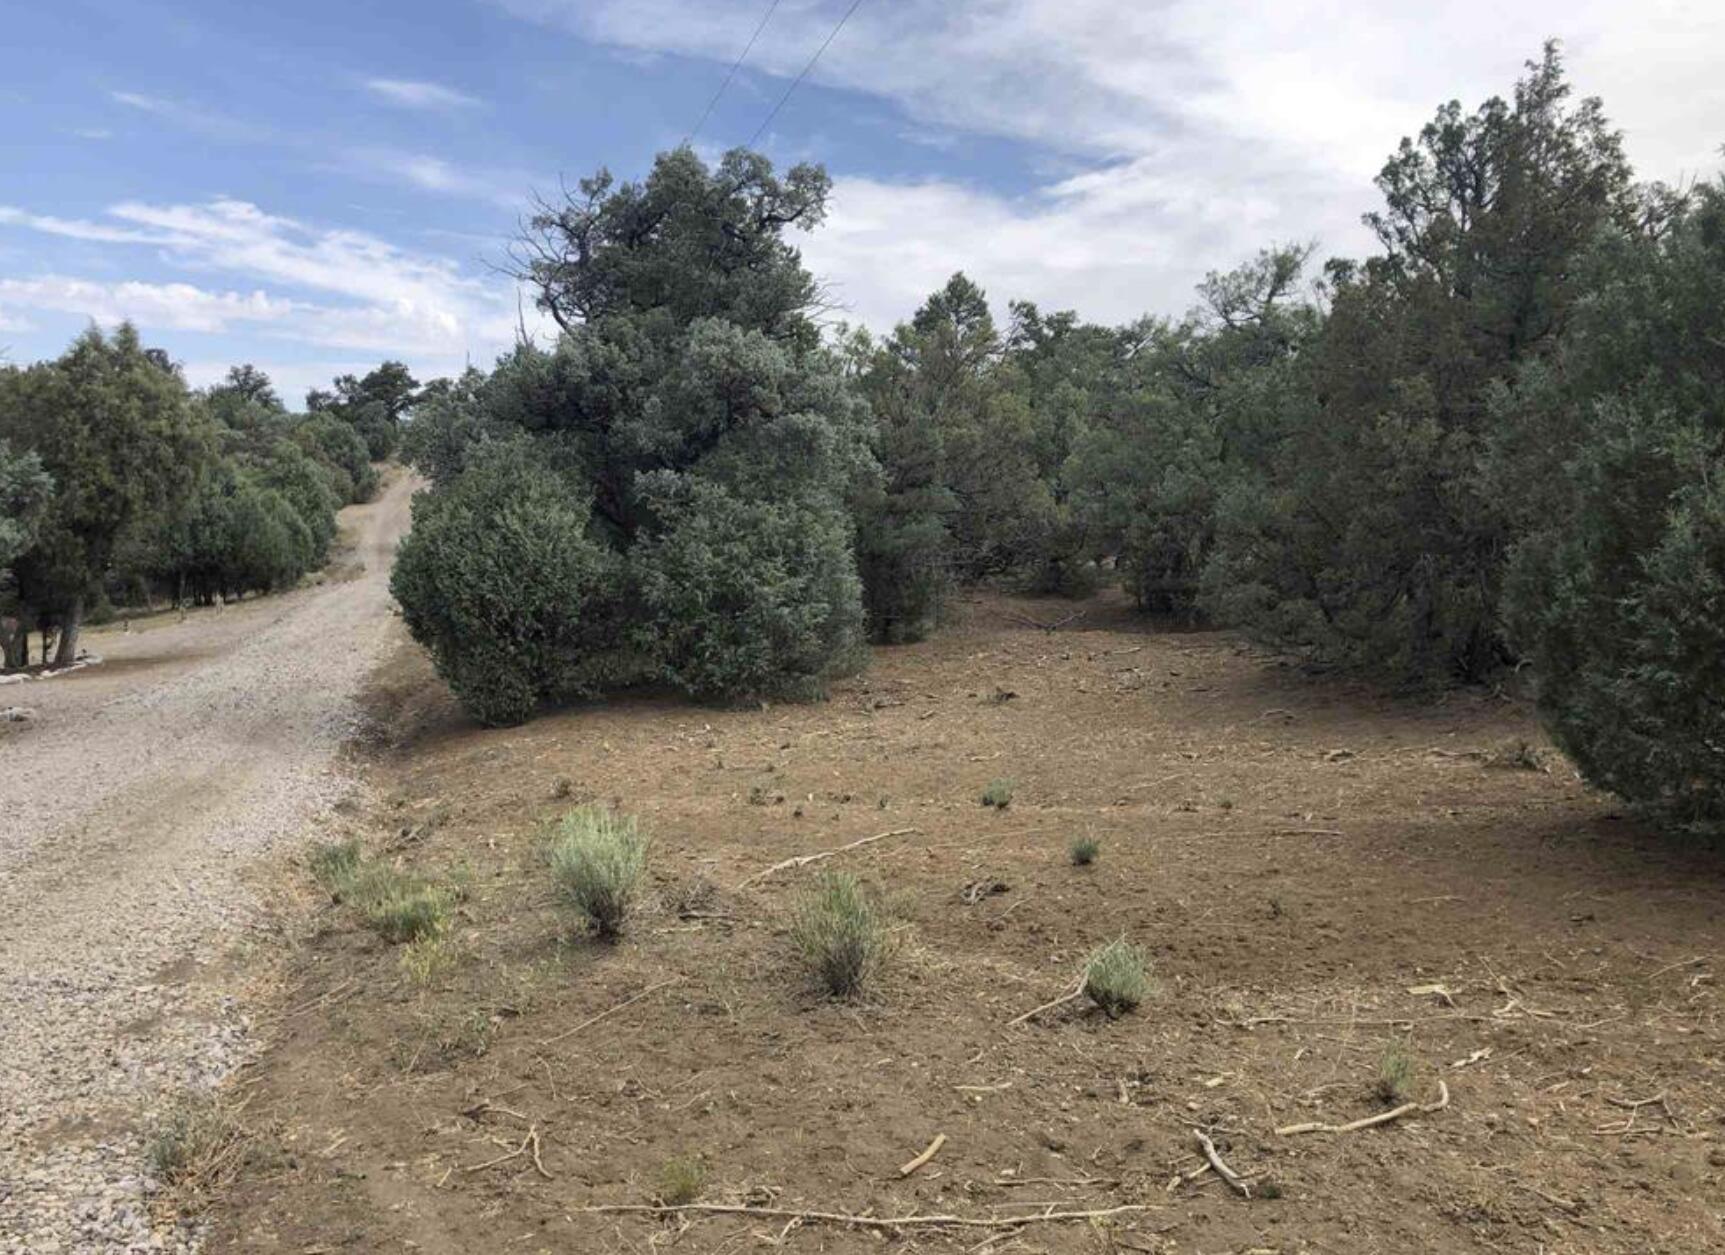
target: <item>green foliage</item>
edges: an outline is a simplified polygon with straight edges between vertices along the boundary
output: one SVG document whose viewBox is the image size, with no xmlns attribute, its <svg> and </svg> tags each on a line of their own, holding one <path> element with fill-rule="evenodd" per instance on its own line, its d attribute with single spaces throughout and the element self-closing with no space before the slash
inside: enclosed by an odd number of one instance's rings
<svg viewBox="0 0 1725 1255">
<path fill-rule="evenodd" d="M 567 205 L 533 220 L 521 272 L 565 332 L 549 351 L 522 344 L 488 377 L 438 389 L 423 407 L 424 435 L 411 437 L 410 453 L 437 485 L 416 507 L 415 529 L 398 560 L 399 593 L 410 625 L 470 711 L 492 723 L 525 719 L 537 702 L 660 677 L 706 699 L 817 694 L 827 678 L 855 664 L 863 628 L 849 502 L 873 472 L 866 407 L 851 393 L 806 312 L 815 287 L 784 237 L 789 226 L 815 224 L 823 212 L 827 178 L 815 167 L 797 167 L 780 181 L 763 158 L 738 150 L 710 170 L 687 148 L 662 155 L 643 184 L 617 184 L 604 172 L 585 182 Z M 501 447 L 521 472 L 488 470 Z M 518 525 L 499 535 L 495 523 L 510 511 Z"/>
<path fill-rule="evenodd" d="M 236 1122 L 213 1094 L 198 1094 L 182 1097 L 156 1124 L 145 1142 L 145 1158 L 155 1179 L 168 1187 L 181 1189 L 196 1186 L 215 1166 L 215 1161 L 226 1152 L 240 1132 Z"/>
<path fill-rule="evenodd" d="M 1014 784 L 1010 779 L 998 778 L 989 782 L 980 796 L 980 803 L 986 808 L 994 808 L 1003 810 L 1010 806 L 1014 793 Z"/>
<path fill-rule="evenodd" d="M 1515 505 L 1489 490 L 1483 468 L 1494 433 L 1489 398 L 1522 368 L 1549 355 L 1577 306 L 1583 251 L 1602 229 L 1631 224 L 1637 213 L 1619 137 L 1606 123 L 1597 100 L 1571 104 L 1556 47 L 1548 47 L 1508 102 L 1493 98 L 1469 116 L 1447 104 L 1416 140 L 1406 140 L 1378 177 L 1385 208 L 1366 217 L 1386 251 L 1362 264 L 1330 264 L 1330 313 L 1320 336 L 1294 360 L 1292 378 L 1304 379 L 1283 409 L 1270 456 L 1226 486 L 1218 511 L 1217 554 L 1204 570 L 1204 602 L 1218 617 L 1241 623 L 1261 638 L 1402 681 L 1476 680 L 1503 663 L 1508 656 L 1499 627 L 1499 595 L 1514 528 Z"/>
<path fill-rule="evenodd" d="M 43 468 L 39 456 L 32 452 L 14 454 L 4 442 L 0 442 L 0 579 L 4 576 L 11 563 L 34 544 L 53 490 L 53 480 Z"/>
<path fill-rule="evenodd" d="M 618 815 L 601 806 L 585 806 L 565 814 L 553 833 L 548 854 L 553 879 L 561 896 L 583 916 L 599 938 L 612 939 L 620 933 L 645 874 L 647 846 L 632 817 Z"/>
<path fill-rule="evenodd" d="M 1147 959 L 1143 952 L 1120 938 L 1101 947 L 1088 956 L 1085 964 L 1082 992 L 1112 1019 L 1138 1007 L 1148 995 Z"/>
<path fill-rule="evenodd" d="M 681 1206 L 697 1201 L 705 1191 L 706 1169 L 698 1158 L 680 1156 L 667 1160 L 660 1170 L 656 1197 L 661 1205 L 669 1207 Z"/>
<path fill-rule="evenodd" d="M 1088 866 L 1094 863 L 1100 851 L 1100 844 L 1095 838 L 1087 836 L 1073 839 L 1069 846 L 1069 855 L 1071 863 L 1075 866 Z"/>
<path fill-rule="evenodd" d="M 409 628 L 468 711 L 483 723 L 504 724 L 525 721 L 541 701 L 591 694 L 619 674 L 619 636 L 626 618 L 621 559 L 588 536 L 589 514 L 579 490 L 520 444 L 501 445 L 446 488 L 415 497 L 412 529 L 399 548 L 390 584 Z"/>
<path fill-rule="evenodd" d="M 1396 1104 L 1406 1100 L 1413 1072 L 1413 1061 L 1404 1044 L 1399 1041 L 1392 1041 L 1386 1045 L 1379 1059 L 1378 1070 L 1373 1089 L 1376 1096 L 1385 1104 Z"/>
<path fill-rule="evenodd" d="M 418 942 L 442 936 L 447 930 L 449 913 L 456 897 L 450 889 L 407 874 L 384 861 L 366 858 L 356 838 L 342 842 L 319 844 L 310 853 L 307 863 L 318 883 L 336 899 L 358 911 L 365 924 L 387 941 L 396 944 Z"/>
<path fill-rule="evenodd" d="M 426 386 L 403 434 L 400 452 L 402 459 L 435 484 L 446 484 L 462 472 L 475 453 L 488 442 L 508 433 L 490 418 L 487 410 L 486 375 L 471 367 L 456 380 L 435 380 Z"/>
<path fill-rule="evenodd" d="M 791 927 L 792 941 L 808 970 L 831 997 L 850 998 L 860 993 L 884 960 L 889 936 L 879 912 L 855 876 L 845 872 L 822 872 L 814 889 L 806 893 L 798 905 Z"/>
<path fill-rule="evenodd" d="M 363 862 L 363 853 L 360 841 L 355 837 L 340 842 L 318 843 L 308 857 L 308 865 L 316 881 L 337 899 L 344 897 Z"/>
<path fill-rule="evenodd" d="M 1554 368 L 1528 372 L 1497 400 L 1507 431 L 1568 429 L 1560 445 L 1533 437 L 1499 442 L 1500 476 L 1533 484 L 1542 513 L 1515 550 L 1504 603 L 1513 638 L 1533 661 L 1541 710 L 1557 743 L 1572 756 L 1587 779 L 1677 824 L 1716 829 L 1725 824 L 1725 495 L 1725 183 L 1697 187 L 1692 204 L 1657 236 L 1625 234 L 1604 241 L 1594 259 L 1595 292 L 1569 329 Z"/>
</svg>

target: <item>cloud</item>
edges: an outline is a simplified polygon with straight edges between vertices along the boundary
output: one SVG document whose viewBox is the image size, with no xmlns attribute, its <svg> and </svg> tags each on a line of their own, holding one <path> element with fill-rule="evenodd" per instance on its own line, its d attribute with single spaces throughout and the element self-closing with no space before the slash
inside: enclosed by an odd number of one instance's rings
<svg viewBox="0 0 1725 1255">
<path fill-rule="evenodd" d="M 362 178 L 383 178 L 441 194 L 467 197 L 486 201 L 516 213 L 523 207 L 532 180 L 526 173 L 489 171 L 479 172 L 467 170 L 437 156 L 389 148 L 368 147 L 351 149 L 342 155 L 341 169 Z"/>
<path fill-rule="evenodd" d="M 113 131 L 102 128 L 77 128 L 71 132 L 75 137 L 93 141 L 104 141 L 112 138 Z"/>
<path fill-rule="evenodd" d="M 446 110 L 477 107 L 483 103 L 479 98 L 445 85 L 426 81 L 383 78 L 366 79 L 363 85 L 370 92 L 389 103 L 406 108 L 424 110 Z"/>
<path fill-rule="evenodd" d="M 215 138 L 231 140 L 257 140 L 271 137 L 267 131 L 221 112 L 208 110 L 167 98 L 136 92 L 115 90 L 108 93 L 111 100 L 126 107 L 158 118 L 162 120 Z"/>
<path fill-rule="evenodd" d="M 1416 132 L 1442 101 L 1504 94 L 1547 36 L 1562 37 L 1578 92 L 1602 95 L 1645 176 L 1669 179 L 1715 170 L 1725 130 L 1725 6 L 1654 0 L 1630 8 L 1608 0 L 1455 0 L 1440 6 L 1381 6 L 1369 12 L 1341 0 L 1163 0 L 1128 6 L 1113 0 L 994 0 L 986 6 L 906 0 L 861 7 L 817 64 L 811 82 L 867 94 L 897 110 L 922 134 L 986 135 L 1021 143 L 1026 161 L 1063 169 L 1026 195 L 943 180 L 897 181 L 838 170 L 829 224 L 803 242 L 810 261 L 869 323 L 905 316 L 930 285 L 961 266 L 1000 299 L 1020 296 L 1102 317 L 1181 310 L 1205 271 L 1231 267 L 1271 241 L 1316 240 L 1322 253 L 1354 252 L 1368 245 L 1357 218 L 1377 200 L 1371 179 L 1401 136 Z M 760 15 L 756 0 L 492 0 L 522 18 L 561 25 L 614 47 L 706 58 L 719 75 Z M 749 58 L 749 68 L 783 78 L 797 73 L 844 9 L 837 1 L 780 5 Z M 795 125 L 795 99 L 776 125 Z"/>
<path fill-rule="evenodd" d="M 181 270 L 244 276 L 245 291 L 181 282 L 100 282 L 53 274 L 0 280 L 0 308 L 9 313 L 31 309 L 80 314 L 106 323 L 130 318 L 142 327 L 214 333 L 240 327 L 301 343 L 422 360 L 474 357 L 485 362 L 509 344 L 516 332 L 518 312 L 513 285 L 493 275 L 471 276 L 449 258 L 406 250 L 367 233 L 314 226 L 267 212 L 250 202 L 221 198 L 203 204 L 173 205 L 123 202 L 110 208 L 101 222 L 72 220 L 0 207 L 0 224 L 78 240 L 119 245 L 148 245 Z"/>
</svg>

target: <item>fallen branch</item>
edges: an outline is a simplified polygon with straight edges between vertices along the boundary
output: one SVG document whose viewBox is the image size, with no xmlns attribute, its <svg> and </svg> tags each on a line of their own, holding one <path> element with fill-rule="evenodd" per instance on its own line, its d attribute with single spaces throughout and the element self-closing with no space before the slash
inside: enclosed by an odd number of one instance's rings
<svg viewBox="0 0 1725 1255">
<path fill-rule="evenodd" d="M 528 1131 L 519 1146 L 505 1154 L 475 1165 L 464 1167 L 462 1171 L 468 1173 L 477 1172 L 513 1160 L 531 1151 L 533 1164 L 537 1172 L 547 1180 L 552 1179 L 550 1173 L 545 1169 L 540 1156 L 540 1147 L 537 1129 L 534 1125 Z"/>
<path fill-rule="evenodd" d="M 589 1205 L 572 1210 L 592 1214 L 705 1215 L 734 1215 L 887 1230 L 942 1227 L 1007 1230 L 1036 1224 L 1101 1219 L 1119 1215 L 1166 1209 L 1162 1204 L 1125 1204 L 1103 1209 L 1044 1212 L 1015 1217 L 966 1217 L 936 1214 L 883 1217 L 745 1205 L 692 1203 L 677 1205 L 643 1204 Z"/>
<path fill-rule="evenodd" d="M 1210 1165 L 1223 1180 L 1243 1197 L 1250 1200 L 1251 1194 L 1249 1182 L 1229 1166 L 1221 1157 L 1211 1138 L 1196 1127 L 1193 1131 Z"/>
<path fill-rule="evenodd" d="M 1443 1110 L 1449 1104 L 1450 1094 L 1446 1084 L 1440 1078 L 1438 1082 L 1439 1096 L 1435 1102 L 1428 1104 L 1413 1102 L 1406 1103 L 1392 1110 L 1341 1125 L 1334 1125 L 1318 1122 L 1285 1126 L 1274 1130 L 1278 1136 L 1290 1136 L 1315 1132 L 1334 1133 L 1346 1133 L 1395 1121 L 1407 1115 L 1417 1113 L 1428 1114 Z"/>
<path fill-rule="evenodd" d="M 554 1036 L 541 1040 L 540 1045 L 550 1045 L 565 1039 L 600 1021 L 633 1005 L 659 990 L 680 982 L 683 978 L 679 976 L 655 984 L 638 994 L 601 1012 Z"/>
<path fill-rule="evenodd" d="M 735 888 L 739 891 L 758 883 L 782 871 L 798 868 L 886 839 L 908 835 L 918 832 L 917 828 L 912 827 L 879 833 L 830 850 L 783 860 L 739 882 Z"/>
<path fill-rule="evenodd" d="M 907 1177 L 928 1163 L 948 1140 L 945 1133 L 939 1133 L 925 1150 L 899 1168 L 898 1172 L 900 1177 Z"/>
<path fill-rule="evenodd" d="M 1042 1013 L 1078 999 L 1084 992 L 1085 979 L 1082 975 L 1078 982 L 1067 992 L 1056 998 L 1018 1016 L 1007 1023 L 1006 1027 L 1013 1027 Z"/>
<path fill-rule="evenodd" d="M 1083 617 L 1087 612 L 1080 610 L 1067 615 L 1060 619 L 1051 623 L 1042 621 L 1020 612 L 1008 612 L 1008 617 L 1026 625 L 1031 626 L 1050 633 L 1056 632 L 1062 627 Z"/>
</svg>

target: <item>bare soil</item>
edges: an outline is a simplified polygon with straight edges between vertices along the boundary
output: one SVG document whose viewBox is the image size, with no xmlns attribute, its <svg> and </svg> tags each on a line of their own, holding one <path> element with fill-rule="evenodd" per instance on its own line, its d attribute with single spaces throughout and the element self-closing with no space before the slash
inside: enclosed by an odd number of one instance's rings
<svg viewBox="0 0 1725 1255">
<path fill-rule="evenodd" d="M 1718 980 L 1725 925 L 1725 856 L 1653 834 L 1583 788 L 1519 701 L 1481 692 L 1415 704 L 1300 671 L 1222 633 L 1169 631 L 1105 597 L 1055 634 L 1013 616 L 1054 620 L 1071 607 L 986 596 L 934 641 L 885 651 L 823 704 L 723 711 L 647 696 L 565 711 L 516 730 L 479 730 L 463 719 L 416 651 L 404 648 L 374 681 L 372 739 L 359 749 L 379 800 L 354 822 L 405 865 L 464 884 L 455 966 L 422 989 L 345 909 L 301 890 L 313 916 L 268 1053 L 240 1085 L 254 1138 L 249 1168 L 216 1212 L 213 1249 L 257 1251 L 708 1251 L 1695 1252 L 1725 1249 L 1725 1065 Z M 616 946 L 583 939 L 552 897 L 540 853 L 544 823 L 585 798 L 636 813 L 653 839 L 650 901 Z M 895 918 L 896 953 L 867 998 L 825 1002 L 796 969 L 785 933 L 788 910 L 821 866 L 853 869 L 878 891 Z M 1109 1216 L 1001 1227 L 862 1228 L 764 1215 L 602 1213 L 592 1205 L 653 1203 L 674 1160 L 701 1164 L 701 1202 L 860 1215 L 995 1218 L 1137 1206 Z M 1013 1028 L 1010 1020 L 1070 988 L 1089 950 L 1122 935 L 1153 956 L 1156 993 L 1118 1021 L 1071 1003 Z M 1449 1105 L 1350 1133 L 1277 1134 L 1290 1123 L 1348 1123 L 1388 1109 L 1373 1088 L 1392 1043 L 1412 1058 L 1411 1101 Z M 906 827 L 914 830 L 737 888 L 774 863 Z M 1198 1129 L 1252 1188 L 1245 1199 L 1201 1164 Z M 1101 844 L 1094 866 L 1071 866 L 1068 842 L 1088 833 Z M 1010 807 L 986 810 L 979 796 L 998 777 L 1014 782 Z M 945 1145 L 908 1178 L 898 1170 L 942 1133 Z"/>
</svg>

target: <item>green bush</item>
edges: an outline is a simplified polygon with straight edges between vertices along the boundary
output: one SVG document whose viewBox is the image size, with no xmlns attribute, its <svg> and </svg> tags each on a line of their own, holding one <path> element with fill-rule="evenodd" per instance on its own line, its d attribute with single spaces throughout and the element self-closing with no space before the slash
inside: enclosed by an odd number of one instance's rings
<svg viewBox="0 0 1725 1255">
<path fill-rule="evenodd" d="M 570 812 L 556 826 L 548 853 L 553 878 L 563 898 L 583 915 L 599 938 L 611 939 L 620 933 L 645 873 L 647 846 L 632 817 L 620 816 L 601 806 L 585 806 Z"/>
<path fill-rule="evenodd" d="M 1116 1018 L 1140 1005 L 1149 992 L 1147 961 L 1142 951 L 1121 939 L 1116 939 L 1092 953 L 1085 963 L 1083 993 L 1111 1018 Z"/>
<path fill-rule="evenodd" d="M 716 485 L 696 480 L 658 481 L 652 499 L 667 525 L 662 535 L 636 549 L 635 570 L 648 621 L 642 643 L 658 654 L 665 677 L 692 694 L 709 699 L 780 695 L 798 697 L 818 696 L 829 678 L 857 666 L 862 653 L 862 609 L 848 527 L 837 507 L 743 499 Z"/>
<path fill-rule="evenodd" d="M 334 898 L 344 898 L 363 861 L 362 846 L 356 837 L 339 842 L 320 843 L 314 847 L 308 858 L 308 863 L 314 877 Z"/>
<path fill-rule="evenodd" d="M 851 998 L 861 991 L 883 960 L 888 934 L 878 911 L 853 874 L 827 871 L 798 905 L 791 930 L 793 943 L 809 971 L 832 998 Z"/>
<path fill-rule="evenodd" d="M 1003 810 L 1009 807 L 1014 795 L 1014 786 L 1011 780 L 998 777 L 986 786 L 980 797 L 981 804 L 986 808 L 993 808 Z"/>
<path fill-rule="evenodd" d="M 1069 847 L 1069 855 L 1071 863 L 1076 866 L 1088 866 L 1094 862 L 1100 851 L 1099 841 L 1092 837 L 1086 836 L 1073 839 Z"/>
<path fill-rule="evenodd" d="M 1400 1041 L 1392 1041 L 1385 1048 L 1380 1057 L 1377 1074 L 1374 1085 L 1374 1094 L 1384 1103 L 1392 1105 L 1406 1100 L 1413 1071 L 1413 1061 L 1405 1046 Z"/>
<path fill-rule="evenodd" d="M 1725 367 L 1725 182 L 1697 187 L 1693 204 L 1658 240 L 1628 237 L 1606 244 L 1596 262 L 1596 293 L 1565 336 L 1563 371 L 1531 374 L 1503 406 L 1534 432 L 1560 426 L 1564 438 L 1503 451 L 1506 476 L 1540 486 L 1539 504 L 1547 512 L 1513 554 L 1504 603 L 1512 638 L 1532 660 L 1540 709 L 1554 738 L 1590 781 L 1679 826 L 1715 830 L 1725 823 Z"/>
<path fill-rule="evenodd" d="M 470 714 L 487 725 L 517 723 L 529 718 L 541 701 L 593 694 L 626 664 L 618 643 L 626 594 L 622 566 L 616 555 L 588 538 L 588 507 L 579 491 L 520 444 L 500 446 L 445 488 L 415 497 L 412 529 L 399 548 L 391 584 L 410 632 L 429 652 L 438 671 Z"/>
<path fill-rule="evenodd" d="M 361 906 L 365 923 L 387 941 L 394 944 L 415 942 L 425 938 L 440 936 L 446 930 L 451 903 L 451 893 L 446 889 L 396 874 L 386 877 L 380 876 L 367 886 L 368 893 Z"/>
</svg>

